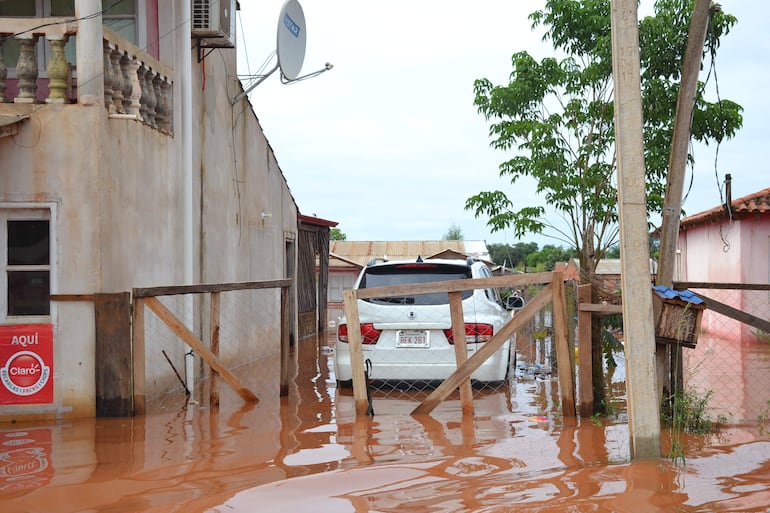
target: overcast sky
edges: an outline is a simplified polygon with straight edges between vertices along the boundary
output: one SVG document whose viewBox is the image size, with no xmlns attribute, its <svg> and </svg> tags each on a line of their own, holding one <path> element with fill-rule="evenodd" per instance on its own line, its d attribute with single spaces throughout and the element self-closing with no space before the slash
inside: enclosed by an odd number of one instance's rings
<svg viewBox="0 0 770 513">
<path fill-rule="evenodd" d="M 519 241 L 512 231 L 492 233 L 485 222 L 463 208 L 467 198 L 483 190 L 504 190 L 515 204 L 525 206 L 543 205 L 544 199 L 536 195 L 533 182 L 521 181 L 514 187 L 498 175 L 498 165 L 512 155 L 491 148 L 487 122 L 474 108 L 473 82 L 484 77 L 496 84 L 507 84 L 512 53 L 525 50 L 537 58 L 554 55 L 551 46 L 541 42 L 542 32 L 533 33 L 527 15 L 543 6 L 544 1 L 483 0 L 476 2 L 417 1 L 301 0 L 306 22 L 307 46 L 301 75 L 321 69 L 329 61 L 334 69 L 314 78 L 284 86 L 276 72 L 251 91 L 249 98 L 301 212 L 336 221 L 349 240 L 438 240 L 455 224 L 467 240 L 514 244 Z M 763 0 L 725 0 L 722 7 L 739 19 L 732 33 L 724 39 L 715 63 L 719 97 L 731 99 L 744 107 L 744 127 L 737 137 L 720 145 L 715 171 L 716 147 L 695 147 L 695 173 L 688 171 L 686 189 L 692 176 L 692 187 L 684 207 L 689 215 L 717 206 L 725 174 L 731 173 L 733 199 L 770 186 L 765 150 L 770 141 L 770 111 L 765 90 L 770 80 L 770 44 L 767 34 L 770 6 Z M 242 0 L 238 21 L 239 74 L 256 73 L 275 49 L 278 16 L 285 0 Z M 521 241 L 566 245 L 547 238 L 526 235 Z M 716 101 L 713 73 L 709 81 L 709 100 Z M 652 1 L 643 0 L 640 14 L 651 11 Z"/>
</svg>

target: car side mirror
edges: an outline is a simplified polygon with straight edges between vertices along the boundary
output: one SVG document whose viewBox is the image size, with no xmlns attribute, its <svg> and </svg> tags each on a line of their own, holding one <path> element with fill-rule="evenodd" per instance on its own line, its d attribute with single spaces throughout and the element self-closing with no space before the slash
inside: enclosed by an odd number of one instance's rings
<svg viewBox="0 0 770 513">
<path fill-rule="evenodd" d="M 505 306 L 507 310 L 518 310 L 524 307 L 524 301 L 522 297 L 515 295 L 507 297 L 505 302 Z"/>
</svg>

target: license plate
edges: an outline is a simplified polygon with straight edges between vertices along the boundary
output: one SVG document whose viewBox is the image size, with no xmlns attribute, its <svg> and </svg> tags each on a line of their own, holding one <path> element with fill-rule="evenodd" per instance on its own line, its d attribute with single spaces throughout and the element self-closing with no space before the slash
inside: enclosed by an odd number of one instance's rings
<svg viewBox="0 0 770 513">
<path fill-rule="evenodd" d="M 396 347 L 417 348 L 429 348 L 429 340 L 428 331 L 397 331 L 397 340 Z"/>
</svg>

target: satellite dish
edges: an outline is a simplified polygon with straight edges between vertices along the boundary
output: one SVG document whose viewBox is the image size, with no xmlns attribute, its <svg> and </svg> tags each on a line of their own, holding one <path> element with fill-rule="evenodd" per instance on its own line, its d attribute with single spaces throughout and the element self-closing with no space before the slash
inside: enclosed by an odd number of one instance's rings
<svg viewBox="0 0 770 513">
<path fill-rule="evenodd" d="M 306 30 L 304 14 L 301 6 L 297 0 L 287 0 L 280 11 L 277 30 L 277 52 L 278 64 L 283 75 L 290 80 L 296 79 L 299 75 L 304 59 L 306 44 Z"/>
</svg>

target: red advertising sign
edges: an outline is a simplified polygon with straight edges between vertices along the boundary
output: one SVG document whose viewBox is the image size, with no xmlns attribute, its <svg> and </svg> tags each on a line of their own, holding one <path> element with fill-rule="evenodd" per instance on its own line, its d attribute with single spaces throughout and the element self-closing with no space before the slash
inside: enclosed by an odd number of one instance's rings
<svg viewBox="0 0 770 513">
<path fill-rule="evenodd" d="M 19 404 L 44 404 L 53 402 L 53 326 L 49 324 L 30 324 L 28 325 L 8 325 L 0 326 L 0 405 Z"/>
</svg>

